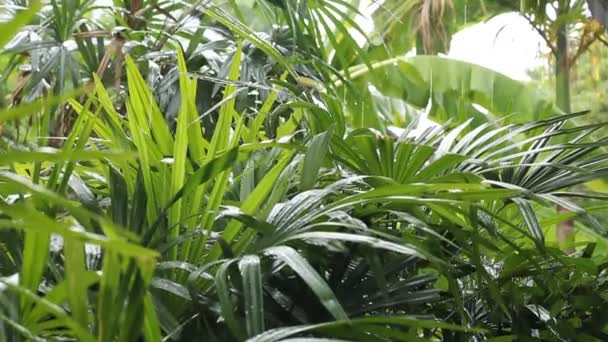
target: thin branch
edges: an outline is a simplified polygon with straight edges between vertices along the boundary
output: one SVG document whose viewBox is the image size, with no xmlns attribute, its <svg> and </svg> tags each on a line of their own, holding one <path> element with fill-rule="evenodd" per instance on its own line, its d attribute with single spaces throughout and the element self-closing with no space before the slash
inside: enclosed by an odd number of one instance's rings
<svg viewBox="0 0 608 342">
<path fill-rule="evenodd" d="M 575 54 L 570 58 L 569 65 L 572 66 L 580 56 L 588 50 L 593 43 L 597 40 L 599 36 L 595 35 L 593 38 L 585 40 L 585 35 L 583 35 L 583 36 Z"/>
<path fill-rule="evenodd" d="M 550 49 L 553 55 L 557 56 L 557 51 L 555 46 L 552 43 L 545 33 L 528 15 L 522 14 L 522 15 L 529 23 L 539 34 L 543 39 L 547 45 Z"/>
</svg>

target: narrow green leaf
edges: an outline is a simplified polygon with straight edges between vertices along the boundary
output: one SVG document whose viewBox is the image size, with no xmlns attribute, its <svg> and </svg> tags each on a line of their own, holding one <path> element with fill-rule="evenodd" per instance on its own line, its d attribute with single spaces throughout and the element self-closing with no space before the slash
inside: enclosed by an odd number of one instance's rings
<svg viewBox="0 0 608 342">
<path fill-rule="evenodd" d="M 301 187 L 303 191 L 313 187 L 317 179 L 320 168 L 325 158 L 331 136 L 330 132 L 324 132 L 313 137 L 308 145 L 308 149 L 304 159 L 301 180 Z"/>
<path fill-rule="evenodd" d="M 27 9 L 20 11 L 8 22 L 0 23 L 0 46 L 3 47 L 26 25 L 37 15 L 41 8 L 41 2 L 37 0 L 29 1 L 29 5 Z"/>
<path fill-rule="evenodd" d="M 160 325 L 159 319 L 156 313 L 156 309 L 152 300 L 152 295 L 147 291 L 144 298 L 144 320 L 143 333 L 145 341 L 150 342 L 157 342 L 162 340 L 161 330 Z"/>
<path fill-rule="evenodd" d="M 154 138 L 156 145 L 162 154 L 166 156 L 171 155 L 174 141 L 164 117 L 158 107 L 151 92 L 133 60 L 130 56 L 125 56 L 129 95 L 129 101 L 136 111 L 135 115 L 139 123 L 148 127 Z M 137 127 L 138 130 L 144 127 Z M 130 131 L 133 133 L 133 129 Z"/>
<path fill-rule="evenodd" d="M 264 331 L 264 311 L 263 300 L 262 277 L 262 273 L 259 256 L 254 255 L 245 255 L 239 262 L 239 267 L 243 280 L 243 284 L 245 307 L 245 314 L 247 335 L 251 337 L 261 333 Z"/>
<path fill-rule="evenodd" d="M 57 283 L 51 290 L 45 294 L 44 298 L 50 302 L 58 304 L 65 304 L 70 298 L 70 288 L 67 280 Z M 25 319 L 29 323 L 34 324 L 37 322 L 44 321 L 49 313 L 43 306 L 34 306 L 34 307 Z M 81 287 L 86 288 L 98 283 L 100 280 L 100 276 L 96 273 L 91 271 L 87 271 L 80 274 L 79 282 Z"/>
<path fill-rule="evenodd" d="M 129 196 L 126 182 L 122 174 L 110 164 L 109 169 L 109 181 L 111 205 L 111 215 L 113 222 L 121 226 L 127 226 L 128 220 Z"/>
<path fill-rule="evenodd" d="M 233 335 L 239 340 L 244 340 L 245 338 L 241 325 L 236 318 L 235 313 L 234 315 L 235 308 L 230 297 L 230 287 L 228 284 L 227 275 L 228 269 L 234 261 L 232 260 L 222 263 L 217 272 L 215 278 L 215 284 L 219 299 L 223 317 Z"/>
<path fill-rule="evenodd" d="M 97 325 L 97 337 L 99 342 L 105 342 L 114 341 L 117 334 L 118 318 L 121 312 L 123 305 L 120 301 L 119 292 L 121 288 L 120 283 L 121 273 L 122 267 L 117 267 L 121 262 L 117 252 L 110 251 L 105 253 L 102 268 L 102 272 L 103 276 L 100 280 L 99 291 L 97 302 L 96 321 Z"/>
<path fill-rule="evenodd" d="M 205 8 L 205 13 L 211 17 L 224 25 L 241 37 L 250 41 L 261 50 L 281 64 L 292 76 L 297 77 L 297 74 L 293 68 L 292 63 L 289 63 L 273 45 L 258 37 L 258 35 L 249 27 L 237 19 L 233 17 L 217 6 L 212 5 Z"/>
<path fill-rule="evenodd" d="M 544 249 L 544 235 L 541 227 L 537 217 L 532 206 L 528 200 L 520 198 L 512 198 L 513 202 L 517 205 L 521 213 L 531 235 L 536 245 L 542 250 Z"/>
<path fill-rule="evenodd" d="M 484 330 L 476 328 L 470 328 L 443 322 L 436 320 L 427 320 L 409 316 L 371 316 L 373 317 L 358 318 L 347 321 L 338 321 L 307 325 L 303 325 L 274 329 L 267 331 L 248 340 L 248 342 L 269 342 L 282 341 L 288 337 L 307 332 L 324 329 L 341 327 L 365 331 L 365 327 L 371 324 L 373 325 L 388 326 L 434 329 L 443 329 L 455 331 L 472 332 L 483 332 Z M 362 337 L 368 335 L 364 333 Z"/>
<path fill-rule="evenodd" d="M 253 215 L 262 205 L 272 193 L 277 181 L 293 157 L 294 153 L 291 151 L 286 151 L 280 158 L 276 165 L 273 166 L 271 170 L 267 172 L 250 195 L 241 205 L 241 209 L 245 214 Z M 222 236 L 228 243 L 232 242 L 244 225 L 239 222 L 231 222 L 226 228 L 222 234 Z M 249 240 L 245 239 L 240 240 L 235 249 L 237 253 L 243 251 L 247 246 Z M 211 254 L 212 260 L 218 257 L 219 251 L 216 247 Z M 251 234 L 256 233 L 253 230 Z"/>
<path fill-rule="evenodd" d="M 13 120 L 24 118 L 45 108 L 61 104 L 72 98 L 76 97 L 82 93 L 82 90 L 75 90 L 77 91 L 68 92 L 58 96 L 47 97 L 28 103 L 13 107 L 0 112 L 0 123 Z"/>
<path fill-rule="evenodd" d="M 309 240 L 324 240 L 345 241 L 365 244 L 375 248 L 382 249 L 406 255 L 412 255 L 423 259 L 427 258 L 426 252 L 421 252 L 415 246 L 407 244 L 399 244 L 374 237 L 354 234 L 331 232 L 308 232 L 295 235 L 288 240 L 296 239 Z"/>
<path fill-rule="evenodd" d="M 218 220 L 224 218 L 228 218 L 235 219 L 251 228 L 252 228 L 261 233 L 266 234 L 270 233 L 274 230 L 274 226 L 270 224 L 251 215 L 244 213 L 240 208 L 236 207 L 228 206 L 224 206 L 215 219 Z"/>
<path fill-rule="evenodd" d="M 99 245 L 108 250 L 116 251 L 123 255 L 134 257 L 143 262 L 148 262 L 155 259 L 157 252 L 135 244 L 130 243 L 120 239 L 109 239 L 105 236 L 73 230 L 70 226 L 62 222 L 57 222 L 38 212 L 24 205 L 7 205 L 0 202 L 0 210 L 4 213 L 14 218 L 13 220 L 0 220 L 0 229 L 5 228 L 16 228 L 21 230 L 47 234 L 56 234 L 61 235 L 66 239 L 72 239 Z M 31 285 L 36 283 L 35 272 L 31 275 L 26 277 L 27 283 Z M 44 247 L 48 245 L 48 241 L 45 245 L 41 243 L 36 253 L 44 255 Z M 37 262 L 30 267 L 33 272 L 36 266 L 40 267 Z"/>
<path fill-rule="evenodd" d="M 299 275 L 302 279 L 316 295 L 320 301 L 336 320 L 349 320 L 348 316 L 335 296 L 332 290 L 318 272 L 309 264 L 307 260 L 291 247 L 281 246 L 268 248 L 265 253 L 273 256 L 285 262 L 293 271 Z"/>
<path fill-rule="evenodd" d="M 113 223 L 104 216 L 91 212 L 82 207 L 79 203 L 69 200 L 37 184 L 34 184 L 24 177 L 5 171 L 0 171 L 0 178 L 6 182 L 5 186 L 9 185 L 14 185 L 18 192 L 23 192 L 23 190 L 27 190 L 37 197 L 57 206 L 61 207 L 70 212 L 75 216 L 81 219 L 85 218 L 97 221 L 100 225 L 105 235 L 111 240 L 115 239 L 114 243 L 119 241 L 126 237 L 136 241 L 138 237 L 118 226 Z M 144 258 L 152 256 L 156 256 L 156 253 L 141 247 L 138 248 L 142 254 L 140 256 Z M 108 242 L 107 240 L 103 242 Z"/>
<path fill-rule="evenodd" d="M 186 75 L 185 64 L 180 49 L 178 55 L 180 93 L 181 95 L 180 99 L 181 103 L 177 119 L 177 126 L 175 136 L 175 143 L 173 147 L 173 158 L 170 189 L 169 190 L 171 195 L 175 194 L 183 187 L 186 174 L 186 167 L 188 147 L 189 126 L 191 118 L 190 111 L 194 106 L 191 103 L 195 101 L 194 96 L 189 86 L 190 81 Z M 168 237 L 173 240 L 179 234 L 182 210 L 181 199 L 177 199 L 171 206 L 168 213 L 169 221 L 168 223 L 171 230 Z M 176 259 L 177 255 L 177 250 L 172 250 L 170 253 L 170 259 Z"/>
<path fill-rule="evenodd" d="M 218 153 L 229 148 L 237 148 L 240 141 L 240 130 L 243 123 L 242 119 L 234 130 L 232 126 L 234 120 L 238 120 L 238 114 L 235 109 L 236 99 L 231 95 L 236 91 L 236 87 L 233 83 L 225 86 L 223 97 L 225 99 L 231 98 L 220 107 L 219 116 L 209 147 L 206 158 L 207 162 L 214 158 Z M 203 227 L 211 227 L 213 223 L 214 215 L 216 211 L 220 206 L 227 188 L 230 175 L 229 171 L 222 171 L 216 178 L 208 198 L 202 216 L 201 223 Z M 239 42 L 233 57 L 228 76 L 228 80 L 235 81 L 239 79 L 240 75 L 243 42 Z M 204 246 L 206 242 L 206 235 L 194 240 L 195 248 L 191 250 L 191 244 L 187 242 L 182 255 L 187 255 L 190 260 L 199 258 L 201 246 Z"/>
<path fill-rule="evenodd" d="M 68 285 L 69 300 L 71 313 L 75 320 L 85 329 L 89 327 L 88 310 L 88 290 L 82 280 L 86 271 L 85 266 L 85 256 L 84 243 L 70 239 L 66 239 L 64 243 L 65 274 Z"/>
<path fill-rule="evenodd" d="M 448 153 L 442 156 L 438 159 L 432 162 L 427 166 L 422 169 L 417 175 L 410 179 L 411 182 L 422 182 L 427 181 L 434 177 L 450 172 L 456 166 L 464 161 L 468 159 L 468 157 L 461 155 Z"/>
<path fill-rule="evenodd" d="M 43 231 L 32 231 L 26 232 L 23 250 L 23 264 L 20 271 L 20 285 L 26 289 L 32 291 L 37 291 L 45 271 L 49 251 L 50 239 L 50 230 Z M 26 316 L 29 311 L 31 302 L 26 297 L 22 297 L 21 304 L 21 309 Z M 2 202 L 0 209 L 5 214 L 10 214 L 11 211 L 1 208 L 6 205 Z"/>
<path fill-rule="evenodd" d="M 171 198 L 166 207 L 170 207 L 173 203 L 196 190 L 197 186 L 208 181 L 232 166 L 237 158 L 238 156 L 238 148 L 232 148 L 225 153 L 212 159 L 206 163 L 187 179 L 183 187 Z"/>
<path fill-rule="evenodd" d="M 38 296 L 31 290 L 26 289 L 20 286 L 14 285 L 9 282 L 7 282 L 0 278 L 0 284 L 2 284 L 19 294 L 23 298 L 40 306 L 53 315 L 69 328 L 71 333 L 80 341 L 87 342 L 95 342 L 96 340 L 88 331 L 83 328 L 74 320 L 58 305 Z"/>
</svg>

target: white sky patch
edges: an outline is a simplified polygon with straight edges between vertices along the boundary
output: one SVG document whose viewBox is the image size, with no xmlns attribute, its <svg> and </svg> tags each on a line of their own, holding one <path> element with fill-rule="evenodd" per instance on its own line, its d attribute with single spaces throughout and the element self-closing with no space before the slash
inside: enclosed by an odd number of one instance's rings
<svg viewBox="0 0 608 342">
<path fill-rule="evenodd" d="M 527 72 L 544 64 L 542 55 L 548 48 L 540 36 L 523 17 L 516 13 L 506 13 L 495 17 L 485 22 L 476 24 L 457 33 L 453 37 L 449 53 L 449 57 L 473 63 L 495 70 L 515 79 L 522 80 L 531 80 Z"/>
</svg>

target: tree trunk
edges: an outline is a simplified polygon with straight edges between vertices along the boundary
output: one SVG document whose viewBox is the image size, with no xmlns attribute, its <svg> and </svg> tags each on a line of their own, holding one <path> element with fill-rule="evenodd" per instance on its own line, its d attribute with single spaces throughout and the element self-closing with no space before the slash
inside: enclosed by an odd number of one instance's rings
<svg viewBox="0 0 608 342">
<path fill-rule="evenodd" d="M 417 31 L 416 36 L 416 55 L 423 55 L 427 52 L 425 50 L 423 38 L 421 33 Z"/>
<path fill-rule="evenodd" d="M 556 78 L 556 102 L 558 107 L 562 110 L 567 113 L 571 111 L 570 90 L 570 72 L 568 48 L 568 43 L 567 39 L 568 31 L 566 24 L 562 24 L 558 29 L 557 44 L 557 50 L 555 74 Z"/>
<path fill-rule="evenodd" d="M 556 103 L 559 108 L 566 113 L 571 112 L 570 89 L 570 65 L 568 49 L 568 28 L 566 23 L 562 23 L 558 28 L 557 34 L 556 59 L 555 69 L 556 85 L 555 93 L 556 97 Z M 575 237 L 575 233 L 574 220 L 572 219 L 559 223 L 556 230 L 556 237 L 560 246 L 566 253 L 570 253 L 574 251 L 573 245 Z M 560 8 L 560 13 L 565 14 L 568 10 L 569 4 L 562 2 Z M 566 208 L 558 208 L 557 213 L 567 212 Z"/>
<path fill-rule="evenodd" d="M 608 30 L 608 2 L 605 0 L 587 0 L 588 6 L 593 18 L 601 23 Z"/>
</svg>

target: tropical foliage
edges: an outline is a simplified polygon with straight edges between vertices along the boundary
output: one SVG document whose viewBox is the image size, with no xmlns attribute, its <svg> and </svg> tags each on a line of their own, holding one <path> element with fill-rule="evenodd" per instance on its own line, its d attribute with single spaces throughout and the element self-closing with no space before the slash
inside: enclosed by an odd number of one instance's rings
<svg viewBox="0 0 608 342">
<path fill-rule="evenodd" d="M 588 113 L 561 114 L 541 92 L 489 69 L 436 56 L 402 57 L 422 33 L 395 37 L 398 27 L 424 31 L 424 15 L 448 13 L 451 1 L 442 1 L 443 11 L 426 1 L 409 1 L 397 14 L 409 20 L 385 19 L 394 4 L 389 0 L 372 14 L 384 24 L 365 31 L 360 25 L 359 3 L 340 0 L 195 2 L 151 1 L 51 1 L 45 4 L 16 0 L 4 3 L 6 21 L 0 25 L 5 102 L 0 117 L 0 340 L 153 341 L 362 341 L 601 340 L 608 340 L 608 321 L 603 312 L 608 305 L 608 261 L 605 225 L 594 216 L 606 207 L 604 194 L 580 190 L 582 185 L 608 176 L 608 140 L 595 138 L 603 123 L 575 124 Z M 575 218 L 583 239 L 566 246 L 555 242 L 551 233 L 557 223 Z M 490 14 L 484 6 L 478 8 L 480 18 Z M 555 206 L 568 209 L 556 216 Z M 446 24 L 446 32 L 459 26 Z"/>
</svg>

